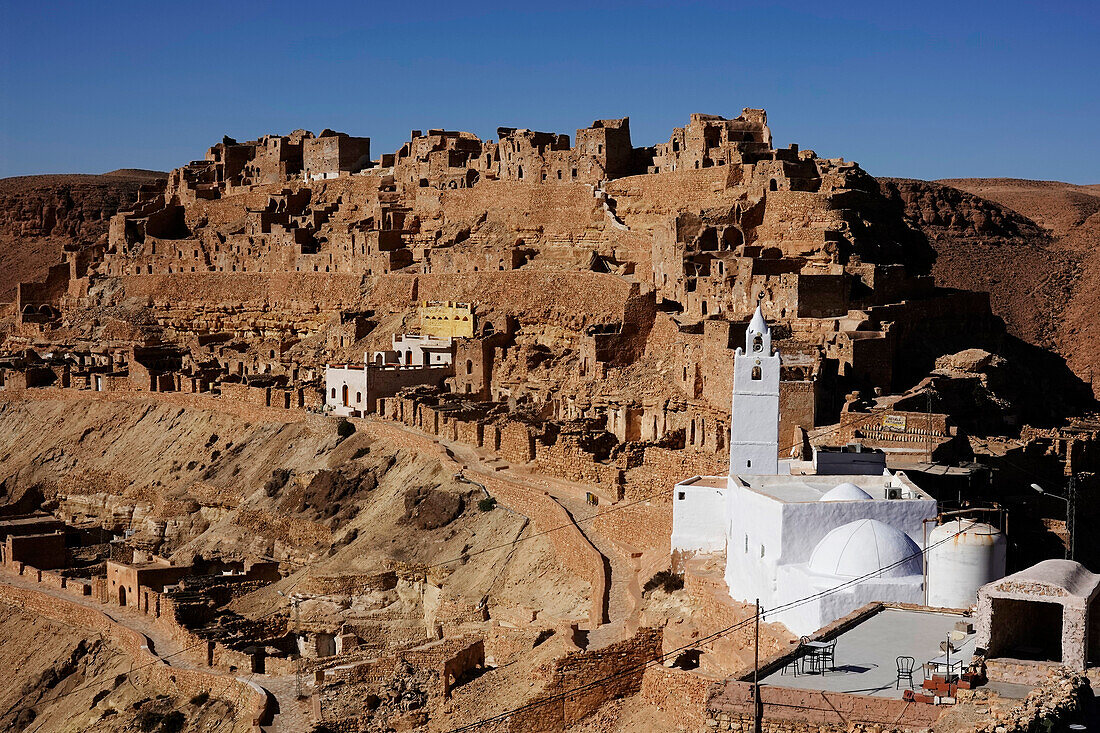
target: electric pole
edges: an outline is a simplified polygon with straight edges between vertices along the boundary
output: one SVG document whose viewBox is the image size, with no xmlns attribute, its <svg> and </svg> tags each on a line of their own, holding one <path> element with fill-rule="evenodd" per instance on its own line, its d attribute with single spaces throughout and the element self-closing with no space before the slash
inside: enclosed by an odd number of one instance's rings
<svg viewBox="0 0 1100 733">
<path fill-rule="evenodd" d="M 754 710 L 754 733 L 762 733 L 762 714 L 763 710 L 760 698 L 759 673 L 759 641 L 760 607 L 759 598 L 757 598 L 755 605 L 755 629 L 754 652 L 753 698 Z"/>
</svg>

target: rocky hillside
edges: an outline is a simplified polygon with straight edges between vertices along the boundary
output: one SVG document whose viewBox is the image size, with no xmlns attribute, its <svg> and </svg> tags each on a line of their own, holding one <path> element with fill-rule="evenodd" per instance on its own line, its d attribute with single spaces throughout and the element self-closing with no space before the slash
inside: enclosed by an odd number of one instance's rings
<svg viewBox="0 0 1100 733">
<path fill-rule="evenodd" d="M 435 460 L 356 433 L 339 435 L 336 420 L 282 411 L 283 418 L 210 409 L 197 402 L 138 396 L 108 399 L 45 390 L 35 399 L 0 398 L 0 504 L 42 504 L 72 524 L 132 532 L 131 544 L 187 562 L 197 555 L 245 558 L 272 557 L 306 569 L 304 576 L 376 572 L 388 562 L 434 564 L 476 553 L 456 565 L 437 568 L 449 592 L 475 602 L 534 605 L 562 618 L 584 614 L 588 585 L 562 571 L 543 537 L 525 543 L 525 552 L 513 557 L 506 548 L 527 525 L 523 518 L 505 510 L 479 511 L 480 492 L 458 481 Z M 261 614 L 280 604 L 272 589 L 248 608 Z M 530 584 L 530 577 L 539 577 L 556 591 L 549 594 Z M 293 582 L 309 582 L 297 573 Z M 497 549 L 476 555 L 485 546 Z"/>
<path fill-rule="evenodd" d="M 41 278 L 49 266 L 61 260 L 61 248 L 68 243 L 93 243 L 105 238 L 111 216 L 134 201 L 140 186 L 166 174 L 158 172 L 126 169 L 100 175 L 43 175 L 0 179 L 0 303 L 12 300 L 17 282 Z"/>
<path fill-rule="evenodd" d="M 1100 188 L 1057 183 L 998 179 L 966 179 L 938 182 L 903 179 L 881 179 L 885 194 L 904 203 L 906 217 L 926 235 L 938 254 L 933 272 L 938 283 L 951 287 L 989 292 L 994 311 L 1005 320 L 1011 334 L 1029 343 L 1059 353 L 1079 377 L 1089 383 L 1100 369 L 1100 327 L 1095 326 L 1094 312 L 1100 305 L 1100 251 Z"/>
<path fill-rule="evenodd" d="M 14 606 L 0 603 L 0 636 L 20 642 L 0 644 L 0 663 L 7 672 L 0 679 L 0 729 L 7 731 L 101 731 L 105 733 L 139 730 L 207 731 L 224 728 L 225 733 L 247 730 L 249 721 L 229 702 L 205 696 L 190 698 L 167 695 L 140 670 L 132 670 L 133 660 L 99 635 L 91 635 L 84 629 L 53 622 Z"/>
</svg>

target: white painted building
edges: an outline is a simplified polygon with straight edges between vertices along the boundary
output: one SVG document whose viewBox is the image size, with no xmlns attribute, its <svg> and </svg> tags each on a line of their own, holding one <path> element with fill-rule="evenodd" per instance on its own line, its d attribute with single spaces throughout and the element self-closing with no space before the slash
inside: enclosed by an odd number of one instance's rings
<svg viewBox="0 0 1100 733">
<path fill-rule="evenodd" d="M 395 334 L 392 338 L 392 350 L 374 352 L 374 363 L 380 365 L 423 366 L 445 366 L 453 364 L 454 352 L 453 339 L 417 334 Z"/>
<path fill-rule="evenodd" d="M 368 380 L 366 364 L 338 364 L 325 366 L 325 401 L 326 409 L 337 415 L 346 416 L 365 413 L 368 402 Z"/>
<path fill-rule="evenodd" d="M 745 348 L 738 347 L 735 353 L 733 398 L 731 407 L 730 474 L 752 474 L 773 475 L 778 473 L 779 392 L 781 358 L 772 348 L 770 330 L 758 306 L 746 332 Z"/>
<path fill-rule="evenodd" d="M 448 376 L 453 376 L 454 350 L 453 339 L 409 334 L 393 335 L 392 343 L 395 349 L 364 354 L 362 364 L 327 364 L 325 371 L 325 410 L 339 416 L 361 416 L 373 411 L 379 398 L 393 395 L 401 388 L 419 384 L 438 385 Z"/>
<path fill-rule="evenodd" d="M 674 554 L 726 553 L 725 576 L 732 598 L 752 604 L 758 598 L 766 611 L 824 591 L 830 592 L 814 600 L 769 615 L 769 620 L 780 621 L 796 634 L 808 634 L 873 600 L 921 603 L 923 599 L 922 561 L 920 552 L 925 520 L 937 516 L 937 503 L 900 472 L 792 475 L 779 473 L 778 446 L 779 398 L 779 355 L 772 352 L 770 332 L 758 308 L 746 333 L 746 348 L 736 355 L 731 438 L 731 476 L 694 477 L 674 486 L 671 546 Z M 852 583 L 852 579 L 878 572 L 875 577 Z"/>
</svg>

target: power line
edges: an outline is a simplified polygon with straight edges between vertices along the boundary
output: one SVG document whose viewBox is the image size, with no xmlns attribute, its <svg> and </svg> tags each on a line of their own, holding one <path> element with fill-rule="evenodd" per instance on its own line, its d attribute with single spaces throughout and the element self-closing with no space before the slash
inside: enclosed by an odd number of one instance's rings
<svg viewBox="0 0 1100 733">
<path fill-rule="evenodd" d="M 491 723 L 503 720 L 519 712 L 551 703 L 579 693 L 660 662 L 684 651 L 708 644 L 754 622 L 756 618 L 748 618 L 693 642 L 636 665 L 630 666 L 613 674 L 571 689 L 451 730 L 447 733 L 461 733 Z M 849 580 L 834 587 L 796 600 L 761 613 L 762 618 L 806 604 L 856 585 L 891 569 L 908 563 L 915 558 L 922 556 L 932 549 L 953 539 L 967 530 L 961 530 L 919 551 L 888 565 L 866 574 Z"/>
<path fill-rule="evenodd" d="M 466 560 L 471 557 L 507 547 L 513 547 L 520 542 L 536 538 L 563 529 L 570 528 L 608 514 L 625 509 L 661 496 L 672 489 L 662 489 L 662 490 L 627 503 L 614 506 L 604 511 L 580 518 L 574 518 L 573 522 L 564 524 L 505 543 L 489 547 L 448 560 L 423 566 L 428 569 Z M 157 660 L 132 668 L 129 674 L 179 655 L 209 643 L 206 640 L 183 648 L 174 653 L 163 656 L 158 656 Z M 61 698 L 98 685 L 91 684 L 78 687 L 49 699 L 15 710 L 16 713 L 40 705 L 51 703 Z M 815 435 L 815 438 L 825 437 L 863 420 L 863 419 L 840 423 L 833 428 Z M 259 621 L 278 614 L 281 608 L 253 619 Z M 802 445 L 802 440 L 786 448 L 786 452 Z M 288 591 L 304 577 L 304 573 L 286 589 Z"/>
</svg>

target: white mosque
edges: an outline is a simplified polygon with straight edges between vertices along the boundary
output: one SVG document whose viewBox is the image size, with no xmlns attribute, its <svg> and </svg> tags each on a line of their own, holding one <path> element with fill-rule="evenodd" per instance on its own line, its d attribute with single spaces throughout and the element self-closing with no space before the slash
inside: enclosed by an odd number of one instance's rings
<svg viewBox="0 0 1100 733">
<path fill-rule="evenodd" d="M 922 603 L 924 593 L 921 550 L 925 521 L 937 517 L 937 502 L 913 484 L 903 473 L 886 470 L 882 462 L 869 461 L 854 452 L 850 461 L 815 462 L 817 471 L 810 475 L 791 475 L 789 462 L 778 460 L 780 355 L 771 348 L 771 332 L 758 307 L 748 327 L 744 349 L 736 349 L 730 444 L 730 476 L 696 476 L 674 486 L 672 552 L 682 557 L 703 553 L 725 553 L 725 578 L 732 598 L 752 604 L 758 598 L 770 621 L 783 622 L 794 634 L 809 634 L 871 601 Z M 822 593 L 813 600 L 783 609 L 786 604 Z M 846 466 L 851 474 L 837 474 Z"/>
</svg>

